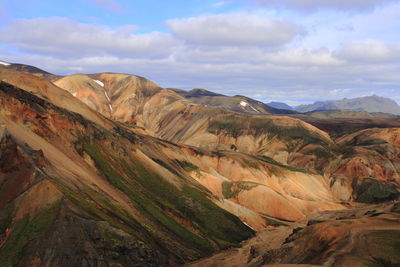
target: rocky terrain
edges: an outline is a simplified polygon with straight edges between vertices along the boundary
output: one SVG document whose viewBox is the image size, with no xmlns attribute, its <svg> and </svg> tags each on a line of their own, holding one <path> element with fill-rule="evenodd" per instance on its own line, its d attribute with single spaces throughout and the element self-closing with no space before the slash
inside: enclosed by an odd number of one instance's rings
<svg viewBox="0 0 400 267">
<path fill-rule="evenodd" d="M 355 255 L 354 263 L 374 259 L 378 262 L 398 264 L 397 259 L 383 255 L 352 252 L 362 239 L 372 243 L 383 235 L 398 235 L 398 206 L 390 204 L 375 207 L 384 213 L 375 216 L 373 204 L 394 201 L 399 198 L 400 144 L 400 130 L 395 117 L 373 115 L 373 121 L 366 121 L 364 113 L 361 123 L 336 135 L 324 129 L 323 125 L 337 125 L 339 120 L 348 120 L 348 125 L 356 125 L 352 116 L 297 114 L 275 109 L 267 109 L 264 104 L 244 97 L 227 97 L 200 89 L 187 92 L 162 88 L 150 80 L 133 75 L 112 73 L 80 74 L 61 77 L 23 65 L 0 67 L 0 266 L 175 266 L 195 261 L 227 248 L 240 246 L 241 242 L 257 235 L 242 247 L 218 254 L 238 266 L 289 263 L 338 265 L 341 261 L 348 262 L 347 254 Z M 322 250 L 307 255 L 304 244 Z M 383 226 L 370 236 L 363 231 L 372 231 L 375 224 Z M 343 253 L 334 256 L 329 252 L 345 246 Z M 350 224 L 344 219 L 336 220 L 336 216 L 354 218 Z M 390 241 L 386 246 L 395 249 L 397 243 Z M 315 243 L 324 238 L 328 240 L 325 244 Z M 212 256 L 210 264 L 220 264 Z M 318 236 L 331 231 L 332 236 Z M 222 109 L 218 108 L 218 102 L 224 103 Z"/>
<path fill-rule="evenodd" d="M 400 202 L 393 203 L 354 208 L 336 212 L 331 211 L 311 216 L 306 220 L 285 226 L 280 226 L 259 231 L 255 237 L 242 243 L 242 247 L 230 249 L 206 259 L 189 264 L 194 267 L 207 266 L 247 266 L 251 267 L 262 266 L 342 266 L 400 266 L 400 256 L 398 252 L 400 248 Z"/>
</svg>

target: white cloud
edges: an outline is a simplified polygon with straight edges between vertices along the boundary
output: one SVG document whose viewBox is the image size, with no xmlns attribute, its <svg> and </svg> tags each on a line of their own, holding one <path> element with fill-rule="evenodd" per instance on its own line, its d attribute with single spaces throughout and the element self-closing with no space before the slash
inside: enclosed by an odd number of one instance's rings
<svg viewBox="0 0 400 267">
<path fill-rule="evenodd" d="M 155 59 L 141 58 L 121 58 L 113 56 L 95 56 L 72 59 L 57 59 L 47 56 L 31 56 L 4 54 L 0 52 L 0 59 L 9 62 L 20 62 L 35 65 L 46 70 L 60 74 L 71 74 L 77 72 L 89 73 L 110 71 L 136 74 L 152 80 L 164 87 L 172 87 L 188 89 L 198 87 L 205 88 L 225 94 L 232 95 L 239 94 L 257 98 L 266 102 L 273 100 L 286 101 L 293 104 L 312 102 L 316 100 L 363 96 L 373 90 L 379 95 L 390 97 L 400 90 L 400 78 L 398 74 L 400 69 L 400 64 L 354 64 L 350 62 L 339 64 L 301 64 L 301 60 L 296 64 L 287 64 L 287 62 L 260 62 L 252 63 L 247 61 L 235 62 L 197 62 L 189 60 L 178 59 L 173 57 Z"/>
<path fill-rule="evenodd" d="M 283 66 L 308 66 L 312 65 L 317 66 L 322 66 L 339 65 L 344 63 L 344 60 L 337 58 L 332 51 L 325 48 L 317 49 L 295 48 L 280 49 L 276 50 L 264 49 L 261 47 L 253 47 L 250 49 L 244 49 L 240 47 L 198 47 L 188 46 L 174 54 L 174 58 L 178 61 L 195 63 L 210 64 L 226 64 L 239 63 L 262 64 L 271 64 Z"/>
<path fill-rule="evenodd" d="M 174 35 L 179 38 L 193 44 L 208 45 L 232 46 L 251 45 L 280 46 L 291 41 L 296 37 L 305 34 L 305 30 L 300 26 L 286 20 L 272 19 L 256 15 L 244 13 L 239 13 L 235 14 L 206 15 L 197 17 L 167 20 L 167 24 Z"/>
<path fill-rule="evenodd" d="M 336 52 L 337 56 L 347 61 L 360 62 L 383 63 L 381 62 L 400 61 L 400 43 L 395 45 L 389 45 L 384 42 L 379 40 L 369 39 L 364 39 L 366 40 L 361 40 L 349 42 L 343 45 L 341 49 Z"/>
<path fill-rule="evenodd" d="M 142 57 L 151 58 L 168 56 L 179 43 L 168 34 L 158 32 L 154 32 L 143 34 L 133 34 L 137 27 L 130 25 L 114 29 L 105 26 L 80 23 L 67 19 L 66 18 L 54 18 L 19 19 L 4 27 L 0 32 L 0 41 L 7 44 L 12 45 L 24 51 L 41 54 L 62 57 L 77 57 L 101 55 L 113 55 L 127 57 Z"/>
<path fill-rule="evenodd" d="M 255 2 L 265 6 L 280 7 L 284 7 L 303 10 L 333 9 L 342 10 L 354 10 L 367 9 L 371 8 L 391 2 L 397 2 L 400 0 L 243 0 L 246 1 Z"/>
<path fill-rule="evenodd" d="M 319 66 L 323 66 L 340 65 L 344 63 L 343 61 L 335 57 L 330 50 L 321 48 L 322 49 L 313 49 L 297 48 L 293 48 L 295 49 L 290 49 L 279 51 L 275 53 L 266 54 L 264 58 L 267 61 L 279 65 L 295 65 L 304 66 L 308 65 Z"/>
<path fill-rule="evenodd" d="M 61 18 L 46 18 L 14 21 L 0 29 L 0 60 L 30 64 L 58 74 L 70 74 L 76 72 L 84 72 L 88 73 L 109 71 L 130 73 L 146 77 L 165 87 L 191 88 L 200 87 L 231 95 L 239 94 L 257 98 L 263 101 L 277 100 L 295 104 L 318 100 L 361 96 L 373 91 L 382 96 L 394 96 L 400 89 L 400 37 L 392 33 L 397 31 L 400 22 L 397 15 L 400 8 L 400 4 L 375 9 L 372 13 L 348 14 L 342 11 L 338 17 L 332 12 L 330 18 L 319 19 L 321 14 L 315 13 L 307 17 L 311 23 L 304 22 L 302 14 L 298 15 L 311 33 L 304 38 L 295 39 L 304 34 L 304 29 L 291 22 L 246 13 L 218 15 L 204 15 L 193 18 L 168 20 L 171 33 L 152 32 L 145 34 L 136 34 L 137 27 L 129 25 L 117 28 L 81 23 Z"/>
</svg>

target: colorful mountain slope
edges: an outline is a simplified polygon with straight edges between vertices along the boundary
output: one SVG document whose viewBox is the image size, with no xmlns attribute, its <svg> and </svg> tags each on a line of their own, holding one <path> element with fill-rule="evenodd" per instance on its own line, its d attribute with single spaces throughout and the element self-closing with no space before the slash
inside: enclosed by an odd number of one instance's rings
<svg viewBox="0 0 400 267">
<path fill-rule="evenodd" d="M 302 120 L 304 115 L 296 117 L 263 115 L 236 112 L 194 103 L 175 91 L 161 88 L 147 79 L 131 75 L 110 73 L 64 76 L 53 83 L 29 73 L 0 68 L 0 266 L 61 266 L 84 265 L 147 266 L 175 266 L 204 257 L 225 248 L 236 246 L 253 235 L 254 231 L 305 220 L 316 213 L 346 209 L 353 206 L 391 201 L 399 198 L 400 146 L 400 128 L 366 129 L 342 135 L 340 139 L 332 139 L 329 134 Z M 308 255 L 311 260 L 285 260 L 284 262 L 318 263 L 328 261 L 328 257 L 315 259 Z M 279 262 L 278 258 L 263 258 L 263 263 Z M 358 229 L 364 219 L 357 213 L 361 220 L 354 224 L 354 229 Z M 316 235 L 310 230 L 304 240 Z M 303 241 L 295 241 L 296 251 Z M 211 94 L 201 91 L 195 94 Z M 249 262 L 258 257 L 252 255 Z"/>
<path fill-rule="evenodd" d="M 2 131 L 0 162 L 1 166 L 1 239 L 0 258 L 3 266 L 31 264 L 69 266 L 73 263 L 82 264 L 86 261 L 100 263 L 120 262 L 128 266 L 142 262 L 151 265 L 171 265 L 206 255 L 219 249 L 234 245 L 254 233 L 234 216 L 220 208 L 212 202 L 213 197 L 198 184 L 177 172 L 172 173 L 141 152 L 140 147 L 150 145 L 154 151 L 161 145 L 152 139 L 147 141 L 115 124 L 111 130 L 87 120 L 78 114 L 56 106 L 28 92 L 5 83 L 0 83 L 1 111 L 0 119 Z M 84 248 L 75 244 L 86 244 Z M 59 236 L 65 240 L 60 243 Z M 47 248 L 53 248 L 50 253 Z"/>
</svg>

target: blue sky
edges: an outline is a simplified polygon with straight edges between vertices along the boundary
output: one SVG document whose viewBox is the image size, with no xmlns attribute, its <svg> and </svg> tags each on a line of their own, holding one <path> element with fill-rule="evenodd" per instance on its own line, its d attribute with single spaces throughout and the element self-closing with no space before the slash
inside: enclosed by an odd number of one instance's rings
<svg viewBox="0 0 400 267">
<path fill-rule="evenodd" d="M 0 0 L 0 60 L 30 64 L 58 74 L 67 74 L 79 72 L 89 73 L 102 71 L 125 72 L 143 76 L 154 81 L 164 87 L 191 88 L 200 87 L 230 95 L 241 94 L 264 101 L 283 101 L 293 105 L 327 99 L 337 99 L 375 94 L 390 97 L 400 103 L 400 16 L 400 0 L 211 0 L 173 1 L 73 0 L 69 1 L 31 0 Z"/>
</svg>

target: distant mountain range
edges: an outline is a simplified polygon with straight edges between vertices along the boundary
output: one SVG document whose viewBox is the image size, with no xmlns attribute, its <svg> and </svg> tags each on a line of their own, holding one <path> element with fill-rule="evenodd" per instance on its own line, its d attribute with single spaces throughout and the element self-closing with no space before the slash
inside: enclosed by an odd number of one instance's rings
<svg viewBox="0 0 400 267">
<path fill-rule="evenodd" d="M 326 110 L 349 110 L 356 111 L 379 112 L 395 114 L 400 114 L 400 106 L 394 101 L 388 98 L 372 95 L 374 96 L 368 96 L 350 99 L 345 99 L 333 101 L 319 101 L 312 104 L 305 105 L 301 105 L 295 108 L 296 111 L 302 112 L 306 112 Z"/>
<path fill-rule="evenodd" d="M 294 108 L 285 103 L 281 102 L 273 102 L 275 101 L 267 103 L 268 106 L 279 109 L 292 110 L 294 110 Z"/>
</svg>

